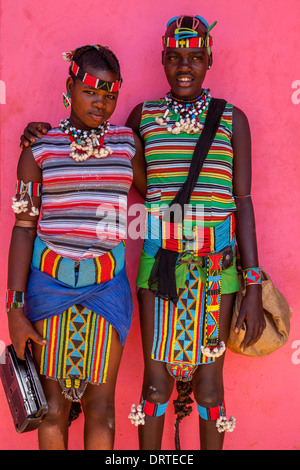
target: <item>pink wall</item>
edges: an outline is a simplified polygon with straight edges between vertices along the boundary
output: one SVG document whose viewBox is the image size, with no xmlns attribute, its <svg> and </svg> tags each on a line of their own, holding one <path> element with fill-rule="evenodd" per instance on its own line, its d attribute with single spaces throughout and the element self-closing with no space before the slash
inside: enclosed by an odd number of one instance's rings
<svg viewBox="0 0 300 470">
<path fill-rule="evenodd" d="M 56 125 L 65 115 L 61 99 L 68 67 L 61 57 L 62 52 L 83 44 L 96 42 L 109 45 L 117 54 L 122 65 L 124 81 L 113 122 L 122 124 L 134 105 L 144 100 L 159 97 L 168 90 L 161 66 L 161 39 L 167 19 L 180 14 L 200 14 L 210 22 L 217 20 L 218 24 L 214 30 L 214 64 L 207 77 L 206 84 L 215 96 L 223 97 L 245 111 L 249 118 L 253 139 L 253 199 L 255 204 L 260 261 L 286 296 L 293 309 L 291 335 L 287 345 L 267 358 L 255 359 L 228 354 L 225 369 L 225 386 L 228 411 L 238 419 L 236 431 L 226 436 L 224 449 L 300 449 L 299 403 L 300 367 L 297 349 L 300 345 L 299 302 L 299 215 L 299 155 L 300 69 L 298 51 L 300 39 L 300 0 L 252 0 L 245 2 L 238 0 L 215 0 L 211 2 L 196 2 L 188 0 L 136 0 L 100 2 L 96 0 L 53 0 L 46 2 L 31 0 L 2 0 L 1 25 L 1 82 L 0 90 L 1 116 L 1 214 L 0 293 L 3 306 L 5 293 L 7 254 L 11 229 L 14 218 L 10 205 L 14 190 L 16 166 L 19 154 L 19 137 L 26 123 L 32 120 L 44 120 Z M 116 449 L 137 449 L 137 432 L 127 418 L 131 404 L 139 399 L 142 377 L 142 358 L 137 309 L 135 300 L 134 321 L 125 349 L 117 386 L 117 418 Z M 0 449 L 37 449 L 37 434 L 19 435 L 14 432 L 3 392 L 0 386 Z M 182 423 L 182 448 L 198 449 L 197 410 L 193 414 Z M 128 241 L 127 252 L 128 273 L 133 289 L 140 244 Z M 70 449 L 81 449 L 83 421 L 81 417 L 72 427 L 70 433 Z M 167 412 L 167 421 L 164 438 L 164 449 L 173 450 L 173 413 L 171 405 Z M 0 339 L 3 344 L 9 341 L 5 311 L 2 307 Z M 133 190 L 129 199 L 134 203 L 138 198 Z"/>
</svg>

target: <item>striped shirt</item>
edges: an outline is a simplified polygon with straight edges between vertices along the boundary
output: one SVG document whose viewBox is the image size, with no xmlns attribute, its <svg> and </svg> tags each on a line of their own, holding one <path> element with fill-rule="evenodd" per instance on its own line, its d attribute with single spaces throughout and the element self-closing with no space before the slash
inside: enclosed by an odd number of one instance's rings
<svg viewBox="0 0 300 470">
<path fill-rule="evenodd" d="M 200 134 L 192 134 L 182 133 L 175 135 L 155 122 L 155 117 L 162 117 L 167 108 L 164 100 L 144 102 L 140 125 L 140 132 L 145 143 L 145 155 L 147 166 L 147 176 L 148 186 L 146 198 L 146 208 L 155 216 L 161 215 L 160 209 L 171 202 L 185 181 L 187 177 L 196 142 Z M 205 160 L 195 188 L 192 194 L 188 212 L 185 220 L 193 221 L 197 224 L 207 226 L 214 226 L 219 224 L 235 210 L 235 204 L 232 195 L 233 151 L 231 143 L 232 129 L 232 104 L 226 104 L 215 139 Z M 172 126 L 175 122 L 176 115 L 172 111 L 168 125 Z M 207 112 L 207 109 L 199 117 L 201 123 L 204 123 Z"/>
<path fill-rule="evenodd" d="M 104 145 L 111 147 L 113 153 L 105 158 L 99 158 L 91 157 L 84 162 L 76 162 L 70 155 L 70 137 L 57 128 L 53 129 L 31 146 L 34 158 L 42 171 L 42 184 L 41 217 L 38 226 L 37 234 L 50 249 L 63 256 L 73 259 L 94 258 L 110 251 L 126 238 L 127 220 L 127 197 L 133 178 L 131 159 L 135 152 L 135 148 L 132 130 L 125 127 L 111 125 L 105 137 Z"/>
</svg>

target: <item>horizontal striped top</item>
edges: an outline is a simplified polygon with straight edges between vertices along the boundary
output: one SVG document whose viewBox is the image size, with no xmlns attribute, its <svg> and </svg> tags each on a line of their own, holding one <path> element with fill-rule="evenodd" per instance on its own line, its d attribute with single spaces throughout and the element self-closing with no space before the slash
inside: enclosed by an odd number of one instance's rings
<svg viewBox="0 0 300 470">
<path fill-rule="evenodd" d="M 42 172 L 42 184 L 41 217 L 38 226 L 37 234 L 50 249 L 61 255 L 75 260 L 100 256 L 110 251 L 126 237 L 127 207 L 127 197 L 133 178 L 131 160 L 135 152 L 135 148 L 132 129 L 125 127 L 111 125 L 105 137 L 104 145 L 111 147 L 113 153 L 105 158 L 98 158 L 92 157 L 82 162 L 76 162 L 70 155 L 70 137 L 57 128 L 53 129 L 31 146 L 34 157 Z"/>
<path fill-rule="evenodd" d="M 145 144 L 145 155 L 147 166 L 147 182 L 146 208 L 155 216 L 161 215 L 161 207 L 171 202 L 187 178 L 188 173 L 195 146 L 200 134 L 192 134 L 182 133 L 175 135 L 155 122 L 155 118 L 163 116 L 167 108 L 164 100 L 144 102 L 140 125 L 140 132 Z M 221 119 L 219 127 L 213 143 L 205 161 L 197 183 L 192 195 L 186 220 L 198 225 L 211 226 L 217 225 L 227 218 L 235 209 L 235 204 L 232 195 L 233 153 L 231 142 L 232 130 L 232 105 L 227 103 Z M 172 126 L 175 122 L 176 115 L 172 111 L 168 125 Z M 199 117 L 201 123 L 204 123 L 207 112 L 206 109 Z"/>
</svg>

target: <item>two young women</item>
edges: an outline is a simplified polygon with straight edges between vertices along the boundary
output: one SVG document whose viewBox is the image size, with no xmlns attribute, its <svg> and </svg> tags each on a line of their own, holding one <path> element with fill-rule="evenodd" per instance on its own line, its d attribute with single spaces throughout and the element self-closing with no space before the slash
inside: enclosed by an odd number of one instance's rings
<svg viewBox="0 0 300 470">
<path fill-rule="evenodd" d="M 199 413 L 200 449 L 221 449 L 223 444 L 222 420 L 226 422 L 223 383 L 224 346 L 227 340 L 231 318 L 234 294 L 238 289 L 237 274 L 235 266 L 235 245 L 237 241 L 245 274 L 249 274 L 249 270 L 257 276 L 254 282 L 249 281 L 246 294 L 236 326 L 237 330 L 246 322 L 247 330 L 243 347 L 251 345 L 261 336 L 264 326 L 253 209 L 251 199 L 251 141 L 248 121 L 243 112 L 230 104 L 213 100 L 203 85 L 207 71 L 212 66 L 212 48 L 211 27 L 201 16 L 173 18 L 169 21 L 163 41 L 163 66 L 171 91 L 162 99 L 140 104 L 131 113 L 125 125 L 135 132 L 136 155 L 132 158 L 134 178 L 133 183 L 141 194 L 145 194 L 144 179 L 145 163 L 147 175 L 147 192 L 146 196 L 147 222 L 146 234 L 137 279 L 144 361 L 145 365 L 141 404 L 145 423 L 139 427 L 140 449 L 160 449 L 166 408 L 176 380 L 178 384 L 188 384 L 194 395 Z M 105 436 L 110 435 L 113 412 L 109 421 L 108 412 L 102 408 L 104 390 L 108 390 L 110 369 L 113 377 L 109 391 L 112 397 L 122 346 L 116 346 L 117 353 L 112 352 L 120 337 L 113 327 L 113 338 L 108 369 L 108 382 L 98 387 L 89 384 L 81 398 L 84 412 L 95 405 L 98 423 L 107 423 L 106 430 L 94 432 L 93 444 L 105 449 Z M 202 169 L 193 182 L 190 168 L 197 168 L 197 158 L 192 156 L 200 135 L 209 132 L 209 124 L 220 104 L 222 108 Z M 64 419 L 68 411 L 64 402 L 58 398 L 58 383 L 48 381 L 47 393 L 53 408 L 40 430 L 41 435 L 52 426 L 53 439 L 57 436 L 59 408 L 64 409 Z M 90 121 L 90 104 L 85 110 L 85 118 L 77 119 L 82 104 L 73 89 L 83 84 L 71 75 L 69 79 L 71 103 L 74 120 L 71 124 L 81 128 L 96 128 L 96 121 Z M 112 115 L 114 107 L 110 105 L 106 114 L 102 98 L 103 91 L 84 90 L 93 104 L 99 98 L 99 105 L 92 105 L 97 111 L 99 125 Z M 180 209 L 187 207 L 184 217 L 178 220 L 166 219 L 166 206 L 176 207 L 178 200 Z M 104 71 L 90 66 L 85 71 L 98 78 L 113 82 L 120 77 L 103 75 Z M 48 128 L 40 124 L 27 128 L 24 136 L 29 140 L 32 135 L 42 137 L 36 129 Z M 22 151 L 29 154 L 23 168 L 28 169 L 37 164 L 30 149 Z M 41 172 L 35 167 L 37 173 L 20 173 L 19 177 L 41 181 Z M 181 413 L 188 413 L 188 400 L 178 404 Z M 11 286 L 11 275 L 8 288 L 25 290 L 24 279 L 20 284 Z M 53 129 L 41 140 L 55 138 L 57 130 Z M 28 272 L 30 255 L 22 263 L 24 273 Z M 99 160 L 104 166 L 115 153 Z M 59 206 L 58 217 L 64 217 L 64 206 Z M 144 148 L 145 159 L 141 156 L 140 149 L 141 143 Z M 19 355 L 25 346 L 23 334 Z M 27 336 L 36 339 L 31 329 Z M 43 226 L 45 207 L 39 227 Z M 34 235 L 28 237 L 32 248 Z M 103 139 L 107 146 L 109 132 Z M 39 323 L 34 325 L 37 331 L 41 331 Z M 86 428 L 90 418 L 86 413 Z M 75 237 L 72 246 L 78 246 Z M 44 182 L 46 169 L 42 169 Z M 89 434 L 93 435 L 94 423 Z M 38 140 L 31 149 L 40 144 Z M 26 323 L 23 315 L 20 321 Z"/>
</svg>

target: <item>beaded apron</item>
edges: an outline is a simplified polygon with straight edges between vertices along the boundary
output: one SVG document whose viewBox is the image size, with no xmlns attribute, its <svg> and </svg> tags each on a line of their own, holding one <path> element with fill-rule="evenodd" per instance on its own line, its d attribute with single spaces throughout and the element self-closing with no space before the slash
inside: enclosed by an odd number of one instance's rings
<svg viewBox="0 0 300 470">
<path fill-rule="evenodd" d="M 169 234 L 178 233 L 178 227 L 166 227 L 164 222 L 159 219 L 148 214 L 147 229 L 144 245 L 144 251 L 151 256 L 155 256 L 159 246 L 166 247 L 179 252 L 177 264 L 188 264 L 188 269 L 185 286 L 179 289 L 179 299 L 176 305 L 171 301 L 155 297 L 155 324 L 152 359 L 167 362 L 169 372 L 177 378 L 189 379 L 197 365 L 213 362 L 223 351 L 223 347 L 219 342 L 219 320 L 221 296 L 222 271 L 232 265 L 235 241 L 234 230 L 234 215 L 229 216 L 221 225 L 214 227 L 194 227 L 194 239 L 193 250 L 187 250 L 182 241 L 178 238 L 163 240 L 162 236 L 167 230 Z M 197 265 L 206 268 L 207 274 L 206 285 L 201 279 Z"/>
<path fill-rule="evenodd" d="M 44 320 L 44 328 L 43 337 L 48 339 L 47 345 L 43 347 L 42 353 L 40 370 L 41 374 L 59 381 L 64 395 L 74 401 L 79 401 L 86 387 L 87 383 L 105 383 L 109 358 L 112 327 L 104 318 L 80 305 L 75 305 L 59 315 Z"/>
</svg>

